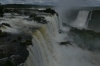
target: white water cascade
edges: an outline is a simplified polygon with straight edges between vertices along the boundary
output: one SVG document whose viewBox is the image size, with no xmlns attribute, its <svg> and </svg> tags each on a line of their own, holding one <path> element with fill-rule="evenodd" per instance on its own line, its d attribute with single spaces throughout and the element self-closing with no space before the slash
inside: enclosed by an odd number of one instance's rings
<svg viewBox="0 0 100 66">
<path fill-rule="evenodd" d="M 33 36 L 32 42 L 33 40 L 33 46 L 29 46 L 28 48 L 29 52 L 29 55 L 25 64 L 27 66 L 56 66 L 54 65 L 59 66 L 58 62 L 57 61 L 57 57 L 55 56 L 56 54 L 54 53 L 57 53 L 56 50 L 55 46 L 56 48 L 57 46 L 56 47 L 57 43 L 55 40 L 56 36 L 57 37 L 59 29 L 58 28 L 58 19 L 56 15 L 53 16 L 48 16 L 44 17 L 47 18 L 45 19 L 49 21 L 48 24 L 44 25 L 38 30 L 37 29 L 34 33 L 33 31 L 33 35 L 32 38 Z"/>
<path fill-rule="evenodd" d="M 24 64 L 18 66 L 100 66 L 100 34 L 95 32 L 90 32 L 92 31 L 83 29 L 85 30 L 74 29 L 74 25 L 79 28 L 81 27 L 82 29 L 85 25 L 86 28 L 87 24 L 86 26 L 87 19 L 91 19 L 92 12 L 90 15 L 89 12 L 90 11 L 80 11 L 76 20 L 74 24 L 73 22 L 73 26 L 69 26 L 69 25 L 64 26 L 61 24 L 62 22 L 59 16 L 55 15 L 49 15 L 51 14 L 44 15 L 40 15 L 45 17 L 46 21 L 48 21 L 48 23 L 46 24 L 42 24 L 33 20 L 29 21 L 24 18 L 30 18 L 27 16 L 15 16 L 15 18 L 7 18 L 7 15 L 4 19 L 3 17 L 4 20 L 1 20 L 0 24 L 5 23 L 7 23 L 11 25 L 11 27 L 3 26 L 2 25 L 1 29 L 3 32 L 14 33 L 21 33 L 27 35 L 32 36 L 32 45 L 28 46 L 27 48 L 29 52 L 27 59 Z M 61 44 L 61 42 L 66 42 L 68 41 L 71 43 Z M 91 46 L 94 50 L 93 51 L 88 49 L 91 49 Z M 82 24 L 82 26 L 79 25 Z M 61 32 L 58 31 L 62 30 L 61 31 Z M 83 47 L 80 47 L 81 46 Z"/>
<path fill-rule="evenodd" d="M 60 42 L 70 40 L 70 36 L 69 38 L 66 31 L 66 33 L 59 34 L 59 23 L 57 22 L 60 22 L 56 19 L 58 19 L 56 15 L 52 16 L 49 15 L 45 17 L 49 22 L 48 24 L 42 25 L 40 29 L 39 29 L 32 33 L 34 34 L 32 34 L 33 40 L 32 38 L 33 45 L 28 46 L 27 48 L 29 52 L 29 56 L 27 58 L 26 63 L 25 61 L 24 66 L 98 66 L 100 65 L 100 61 L 99 58 L 100 60 L 99 54 L 91 52 L 92 51 L 81 49 L 83 48 L 77 47 L 73 42 L 72 44 L 74 45 L 70 46 L 72 45 L 61 45 L 59 44 Z M 83 23 L 81 24 L 85 24 L 86 20 L 87 17 L 89 12 L 87 11 L 80 11 L 80 12 L 77 19 L 78 22 L 76 23 L 80 24 Z"/>
<path fill-rule="evenodd" d="M 78 28 L 87 28 L 88 27 L 87 23 L 87 19 L 89 14 L 89 11 L 86 11 L 82 10 L 84 11 L 79 11 L 77 18 L 75 21 L 75 23 L 74 21 L 71 25 Z"/>
</svg>

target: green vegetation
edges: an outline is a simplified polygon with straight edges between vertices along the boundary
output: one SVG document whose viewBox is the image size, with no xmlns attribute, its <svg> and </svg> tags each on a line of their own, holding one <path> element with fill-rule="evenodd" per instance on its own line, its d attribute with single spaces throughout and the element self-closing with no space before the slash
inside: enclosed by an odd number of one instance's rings
<svg viewBox="0 0 100 66">
<path fill-rule="evenodd" d="M 10 61 L 12 60 L 5 60 L 7 61 L 3 61 L 1 62 L 0 60 L 0 66 L 14 66 L 14 64 Z"/>
<path fill-rule="evenodd" d="M 97 32 L 90 30 L 86 30 L 84 29 L 80 30 L 76 28 L 74 28 L 69 31 L 76 33 L 80 35 L 82 34 L 84 36 L 85 35 L 86 36 L 97 37 L 97 36 L 100 37 L 100 33 L 98 32 Z"/>
<path fill-rule="evenodd" d="M 45 9 L 47 10 L 40 10 L 40 12 L 43 12 L 53 14 L 51 15 L 57 14 L 58 15 L 58 13 L 56 13 L 53 9 L 49 8 Z"/>
<path fill-rule="evenodd" d="M 93 12 L 92 10 L 92 15 L 91 19 L 96 20 L 96 19 L 100 20 L 100 10 L 94 10 Z"/>
<path fill-rule="evenodd" d="M 38 16 L 33 18 L 35 22 L 36 20 L 38 23 L 47 24 L 47 21 L 43 18 L 45 17 L 41 17 Z"/>
<path fill-rule="evenodd" d="M 36 14 L 32 14 L 28 17 L 31 18 L 37 17 L 37 15 Z"/>
<path fill-rule="evenodd" d="M 42 5 L 28 4 L 4 4 L 6 5 L 1 5 L 2 7 L 9 8 L 33 8 L 31 7 L 38 8 L 44 8 L 52 7 L 54 6 Z"/>
<path fill-rule="evenodd" d="M 13 40 L 12 42 L 17 42 L 17 40 Z"/>
<path fill-rule="evenodd" d="M 9 60 L 7 60 L 4 66 L 14 66 L 14 64 Z"/>
<path fill-rule="evenodd" d="M 31 14 L 29 17 L 33 19 L 33 20 L 39 22 L 37 23 L 47 24 L 47 22 L 44 17 L 40 16 L 38 16 L 35 14 Z"/>
<path fill-rule="evenodd" d="M 90 16 L 89 16 L 88 20 L 89 18 L 88 23 L 88 28 L 89 28 L 95 31 L 100 32 L 99 27 L 100 29 L 100 10 L 93 10 L 92 12 L 92 16 L 90 11 L 91 18 L 90 20 Z"/>
<path fill-rule="evenodd" d="M 52 14 L 53 14 L 57 13 L 53 10 L 54 9 L 48 8 L 47 9 L 42 12 L 44 12 Z"/>
<path fill-rule="evenodd" d="M 22 40 L 22 37 L 18 36 L 18 40 Z"/>
<path fill-rule="evenodd" d="M 75 28 L 74 28 L 70 30 L 69 34 L 72 38 L 73 37 L 74 42 L 78 45 L 76 46 L 78 46 L 84 49 L 89 49 L 87 50 L 93 51 L 98 50 L 96 51 L 100 50 L 100 46 L 99 41 L 100 43 L 99 39 L 100 41 L 100 32 L 94 32 L 96 31 L 82 29 L 82 30 Z"/>
<path fill-rule="evenodd" d="M 6 54 L 2 52 L 4 51 L 1 49 L 0 50 L 0 59 L 6 57 Z"/>
<path fill-rule="evenodd" d="M 1 29 L 0 31 L 0 37 L 7 37 L 7 33 L 3 33 Z"/>
</svg>

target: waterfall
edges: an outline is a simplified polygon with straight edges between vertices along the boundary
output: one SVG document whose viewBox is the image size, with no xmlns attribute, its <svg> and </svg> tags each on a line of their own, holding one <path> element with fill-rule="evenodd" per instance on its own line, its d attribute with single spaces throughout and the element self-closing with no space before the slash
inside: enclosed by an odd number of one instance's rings
<svg viewBox="0 0 100 66">
<path fill-rule="evenodd" d="M 80 28 L 87 28 L 88 24 L 88 22 L 91 23 L 87 20 L 91 20 L 93 15 L 93 11 L 87 11 L 83 10 L 85 11 L 79 11 L 77 18 L 73 23 L 67 22 L 71 24 L 65 24 L 63 27 L 62 23 L 64 24 L 62 21 L 60 16 L 54 15 L 48 13 L 44 14 L 37 14 L 37 16 L 42 17 L 44 17 L 44 21 L 47 21 L 44 25 L 43 22 L 38 22 L 32 19 L 33 20 L 27 20 L 30 19 L 29 16 L 15 16 L 15 18 L 10 18 L 6 17 L 5 20 L 1 20 L 0 24 L 5 23 L 6 23 L 12 26 L 10 27 L 9 27 L 5 25 L 1 26 L 1 30 L 4 32 L 17 34 L 21 34 L 24 39 L 24 34 L 27 39 L 29 35 L 30 41 L 29 43 L 30 43 L 32 38 L 32 44 L 29 44 L 26 47 L 26 43 L 25 45 L 25 49 L 27 48 L 27 61 L 26 59 L 20 64 L 17 66 L 100 66 L 100 33 L 94 32 L 93 30 L 83 29 L 77 29 Z M 98 17 L 99 20 L 99 15 L 96 11 L 95 19 L 96 18 Z M 99 23 L 99 21 L 97 22 L 93 21 L 97 24 Z M 24 40 L 23 38 L 23 40 L 20 41 L 23 42 Z M 21 51 L 23 55 L 23 53 L 25 52 Z M 92 25 L 95 27 L 93 23 Z M 29 50 L 29 54 L 28 56 L 28 52 Z M 20 40 L 21 39 L 17 38 L 18 39 Z M 9 41 L 8 38 L 7 41 Z M 21 58 L 23 58 L 22 56 Z M 78 28 L 75 28 L 76 27 Z"/>
<path fill-rule="evenodd" d="M 79 11 L 77 18 L 71 25 L 78 28 L 87 28 L 88 25 L 85 23 L 87 23 L 87 19 L 88 17 L 89 11 Z"/>
<path fill-rule="evenodd" d="M 59 27 L 58 17 L 55 15 L 53 16 L 48 16 L 44 17 L 47 18 L 45 19 L 49 21 L 47 25 L 48 29 L 53 36 L 56 36 L 58 33 L 59 29 L 60 25 Z"/>
<path fill-rule="evenodd" d="M 92 11 L 90 11 L 88 16 L 86 25 L 87 27 L 89 23 L 89 19 L 90 21 L 92 16 Z"/>
<path fill-rule="evenodd" d="M 29 57 L 28 55 L 26 62 L 25 60 L 24 66 L 99 66 L 100 64 L 100 59 L 99 55 L 100 55 L 99 53 L 97 53 L 84 49 L 81 48 L 76 45 L 78 45 L 84 40 L 81 40 L 79 36 L 73 32 L 72 34 L 70 31 L 67 33 L 68 32 L 63 33 L 59 33 L 60 28 L 63 29 L 63 27 L 59 27 L 60 23 L 59 24 L 60 20 L 59 17 L 55 15 L 46 15 L 45 18 L 48 22 L 47 24 L 41 25 L 41 27 L 33 32 L 32 33 L 32 38 L 33 36 L 32 41 L 33 45 L 28 46 L 27 48 L 29 52 Z M 77 18 L 75 22 L 75 26 L 77 23 L 78 27 L 80 27 L 87 26 L 85 25 L 87 20 L 89 11 L 80 11 Z M 67 41 L 70 40 L 72 45 L 68 44 L 69 45 L 60 45 L 60 42 Z M 84 41 L 82 45 L 85 43 Z M 69 32 L 71 34 L 68 34 Z M 73 40 L 75 41 L 72 41 Z"/>
<path fill-rule="evenodd" d="M 58 23 L 57 16 L 55 15 L 53 16 L 46 16 L 46 19 L 49 21 L 48 24 L 44 25 L 38 30 L 37 30 L 34 32 L 33 33 L 32 38 L 33 36 L 32 43 L 33 41 L 33 46 L 28 46 L 28 48 L 27 48 L 29 51 L 29 55 L 26 61 L 25 66 L 55 66 L 55 62 L 57 64 L 55 56 L 53 54 L 55 53 L 54 50 L 55 49 L 54 46 L 55 45 L 53 41 L 54 40 L 56 39 L 54 39 L 58 33 L 58 25 L 57 21 Z"/>
<path fill-rule="evenodd" d="M 62 23 L 60 16 L 54 15 L 53 15 L 47 14 L 49 15 L 44 15 L 45 19 L 49 22 L 46 24 L 41 24 L 37 22 L 33 21 L 22 20 L 25 18 L 23 17 L 19 17 L 11 19 L 7 19 L 4 23 L 8 23 L 12 26 L 11 28 L 5 27 L 8 29 L 4 29 L 2 28 L 3 31 L 10 32 L 19 33 L 20 31 L 26 35 L 26 34 L 32 36 L 32 45 L 27 46 L 27 50 L 29 51 L 29 54 L 26 61 L 25 60 L 24 66 L 99 66 L 100 64 L 100 53 L 92 52 L 94 51 L 90 51 L 87 49 L 91 49 L 92 46 L 94 50 L 100 50 L 99 45 L 100 41 L 97 39 L 99 39 L 99 35 L 100 34 L 96 35 L 97 34 L 98 33 L 92 33 L 88 31 L 83 30 L 83 32 L 79 31 L 75 31 L 77 30 L 70 32 L 71 28 L 74 29 L 74 28 L 66 26 L 64 28 L 61 23 Z M 85 25 L 86 25 L 86 22 L 89 17 L 89 11 L 80 11 L 76 20 L 75 23 L 78 27 L 81 23 Z M 70 41 L 70 44 L 62 45 L 59 43 L 63 42 L 67 42 L 65 41 Z M 60 29 L 63 32 L 59 33 Z M 84 48 L 82 48 L 78 46 L 82 46 Z M 95 35 L 96 36 L 98 36 L 96 39 Z M 3 23 L 3 22 L 4 21 L 0 22 Z M 62 30 L 67 30 L 65 31 Z M 91 34 L 96 34 L 94 35 Z"/>
</svg>

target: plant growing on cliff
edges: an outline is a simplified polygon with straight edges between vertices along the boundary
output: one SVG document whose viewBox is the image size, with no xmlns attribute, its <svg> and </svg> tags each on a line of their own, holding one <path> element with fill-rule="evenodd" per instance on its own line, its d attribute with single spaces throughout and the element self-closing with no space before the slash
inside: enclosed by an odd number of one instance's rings
<svg viewBox="0 0 100 66">
<path fill-rule="evenodd" d="M 40 10 L 40 12 L 43 12 L 53 14 L 51 15 L 57 14 L 58 16 L 58 13 L 54 12 L 56 11 L 50 8 L 48 8 L 44 10 Z"/>
<path fill-rule="evenodd" d="M 32 14 L 28 17 L 30 18 L 34 19 L 32 20 L 39 22 L 37 23 L 47 24 L 47 22 L 44 17 L 40 16 L 37 16 L 36 14 Z"/>
</svg>

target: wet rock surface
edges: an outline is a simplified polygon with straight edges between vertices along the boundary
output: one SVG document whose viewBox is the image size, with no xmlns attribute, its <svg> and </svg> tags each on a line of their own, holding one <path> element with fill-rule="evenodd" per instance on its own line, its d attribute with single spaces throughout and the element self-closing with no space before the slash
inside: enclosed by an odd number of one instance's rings
<svg viewBox="0 0 100 66">
<path fill-rule="evenodd" d="M 32 44 L 31 37 L 23 34 L 13 34 L 2 32 L 0 29 L 0 66 L 17 66 L 22 63 L 24 63 L 27 58 L 27 57 L 29 54 L 28 50 L 26 48 L 27 46 Z"/>
<path fill-rule="evenodd" d="M 70 41 L 66 41 L 64 42 L 60 42 L 60 45 L 71 45 L 71 42 Z"/>
</svg>

